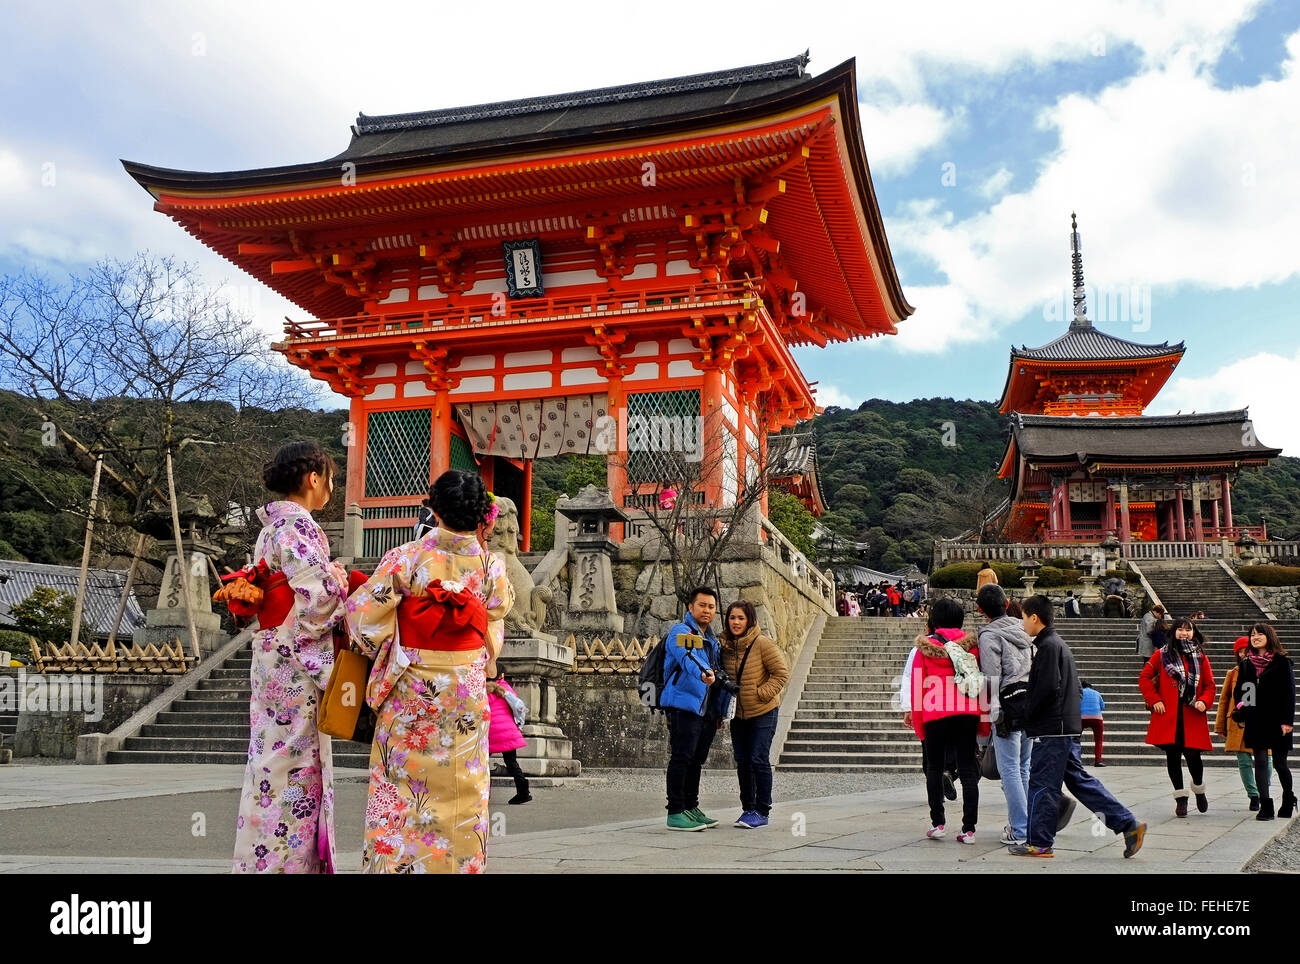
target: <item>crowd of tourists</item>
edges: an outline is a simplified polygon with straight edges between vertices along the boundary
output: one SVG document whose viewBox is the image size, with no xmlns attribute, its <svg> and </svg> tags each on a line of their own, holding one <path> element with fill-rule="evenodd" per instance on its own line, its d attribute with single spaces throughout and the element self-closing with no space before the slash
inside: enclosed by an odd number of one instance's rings
<svg viewBox="0 0 1300 964">
<path fill-rule="evenodd" d="M 1125 839 L 1125 858 L 1139 851 L 1147 828 L 1082 766 L 1081 733 L 1088 727 L 1094 736 L 1093 767 L 1102 767 L 1104 698 L 1079 676 L 1072 653 L 1055 628 L 1052 602 L 1041 594 L 1025 599 L 1019 613 L 992 579 L 977 591 L 976 606 L 983 621 L 976 632 L 964 631 L 965 612 L 951 598 L 934 601 L 925 633 L 918 636 L 903 669 L 899 699 L 906 723 L 920 739 L 930 813 L 929 839 L 943 839 L 948 833 L 945 801 L 955 801 L 960 783 L 962 810 L 958 842 L 974 843 L 980 800 L 978 782 L 981 773 L 1000 779 L 1008 820 L 999 839 L 1013 856 L 1052 857 L 1055 833 L 1066 824 L 1077 800 Z M 1137 651 L 1145 660 L 1137 679 L 1151 717 L 1145 742 L 1164 751 L 1177 817 L 1187 818 L 1191 799 L 1201 814 L 1209 809 L 1202 754 L 1212 749 L 1207 713 L 1218 697 L 1215 728 L 1237 759 L 1249 809 L 1259 821 L 1294 815 L 1297 805 L 1287 759 L 1292 746 L 1295 705 L 1294 667 L 1271 624 L 1257 623 L 1234 646 L 1235 662 L 1218 693 L 1198 622 L 1203 616 L 1171 619 L 1159 605 L 1140 622 Z M 1270 792 L 1270 765 L 1283 791 L 1276 810 Z"/>
<path fill-rule="evenodd" d="M 900 580 L 894 583 L 883 581 L 873 584 L 858 584 L 837 593 L 837 610 L 841 616 L 857 617 L 874 616 L 895 616 L 924 617 L 926 606 L 927 593 L 925 584 L 921 582 Z"/>
<path fill-rule="evenodd" d="M 372 575 L 343 571 L 311 513 L 329 504 L 336 466 L 319 444 L 287 444 L 263 470 L 266 487 L 284 497 L 261 508 L 255 565 L 227 576 L 219 596 L 240 620 L 258 619 L 252 648 L 249 756 L 238 811 L 234 871 L 332 873 L 335 865 L 334 800 L 330 733 L 346 718 L 341 736 L 370 741 L 370 779 L 364 817 L 363 871 L 382 873 L 481 872 L 485 867 L 491 754 L 500 752 L 517 788 L 511 805 L 533 799 L 517 756 L 528 708 L 496 667 L 514 594 L 501 557 L 487 549 L 498 507 L 477 474 L 451 470 L 434 481 L 415 539 L 386 553 Z M 1138 853 L 1147 828 L 1081 762 L 1083 727 L 1094 732 L 1094 766 L 1101 766 L 1104 699 L 1079 676 L 1073 655 L 1054 625 L 1053 603 L 1041 594 L 1010 602 L 990 568 L 981 572 L 975 601 L 982 623 L 969 633 L 961 604 L 946 597 L 927 604 L 921 584 L 857 586 L 840 599 L 847 615 L 919 615 L 926 620 L 904 667 L 899 697 L 905 723 L 920 739 L 932 840 L 948 835 L 946 804 L 961 795 L 959 843 L 975 843 L 982 775 L 999 777 L 1008 817 L 999 840 L 1016 856 L 1051 857 L 1056 836 L 1079 801 L 1124 839 L 1124 857 Z M 1292 663 L 1271 625 L 1259 622 L 1240 640 L 1222 691 L 1217 691 L 1197 618 L 1172 619 L 1158 606 L 1139 623 L 1140 688 L 1151 713 L 1147 742 L 1164 750 L 1178 818 L 1209 809 L 1202 754 L 1211 750 L 1208 708 L 1217 704 L 1215 728 L 1237 759 L 1249 806 L 1260 820 L 1292 816 L 1297 805 L 1287 760 L 1293 741 L 1295 682 Z M 686 612 L 661 640 L 643 672 L 653 671 L 653 705 L 668 717 L 667 828 L 699 832 L 719 825 L 699 808 L 700 777 L 717 732 L 728 723 L 742 811 L 734 826 L 757 830 L 768 824 L 774 790 L 770 755 L 789 671 L 777 641 L 763 634 L 752 602 L 729 601 L 715 634 L 721 599 L 703 585 L 688 593 Z M 363 700 L 338 695 L 340 670 L 358 658 L 369 663 L 359 677 Z M 1270 792 L 1270 767 L 1283 790 L 1276 811 Z"/>
</svg>

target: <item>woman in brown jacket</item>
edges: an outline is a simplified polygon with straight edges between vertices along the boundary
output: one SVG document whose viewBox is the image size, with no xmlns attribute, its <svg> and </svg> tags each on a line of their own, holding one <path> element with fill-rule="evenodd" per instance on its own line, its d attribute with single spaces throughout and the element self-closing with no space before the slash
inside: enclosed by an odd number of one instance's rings
<svg viewBox="0 0 1300 964">
<path fill-rule="evenodd" d="M 728 607 L 720 640 L 722 668 L 739 687 L 735 717 L 731 722 L 731 734 L 743 812 L 734 826 L 747 829 L 757 829 L 767 825 L 771 806 L 772 787 L 771 746 L 775 733 L 781 693 L 789 678 L 788 668 L 780 650 L 773 640 L 759 634 L 755 607 L 747 601 L 736 601 Z"/>
</svg>

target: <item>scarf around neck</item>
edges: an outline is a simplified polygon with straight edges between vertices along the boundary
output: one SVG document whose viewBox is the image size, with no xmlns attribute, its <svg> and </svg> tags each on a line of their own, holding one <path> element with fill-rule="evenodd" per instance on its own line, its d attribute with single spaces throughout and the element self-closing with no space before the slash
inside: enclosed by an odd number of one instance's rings
<svg viewBox="0 0 1300 964">
<path fill-rule="evenodd" d="M 1252 648 L 1248 654 L 1248 658 L 1255 668 L 1257 677 L 1270 665 L 1274 654 L 1266 650 L 1261 652 Z"/>
<path fill-rule="evenodd" d="M 1202 649 L 1195 639 L 1185 641 L 1178 639 L 1176 635 L 1171 637 L 1162 649 L 1162 664 L 1167 674 L 1174 680 L 1178 687 L 1180 701 L 1189 706 L 1194 706 L 1198 696 Z"/>
</svg>

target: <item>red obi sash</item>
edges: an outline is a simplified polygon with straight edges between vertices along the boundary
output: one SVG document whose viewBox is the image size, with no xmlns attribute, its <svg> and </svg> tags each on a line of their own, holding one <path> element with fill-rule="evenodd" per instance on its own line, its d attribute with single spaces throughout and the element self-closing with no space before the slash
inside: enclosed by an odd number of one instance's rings
<svg viewBox="0 0 1300 964">
<path fill-rule="evenodd" d="M 214 602 L 224 602 L 230 610 L 237 627 L 244 628 L 256 617 L 262 630 L 277 628 L 291 616 L 294 610 L 295 594 L 283 572 L 271 571 L 263 558 L 254 565 L 222 576 L 223 585 L 213 596 Z M 366 581 L 365 574 L 354 570 L 349 573 L 349 593 Z"/>
<path fill-rule="evenodd" d="M 397 613 L 400 641 L 403 648 L 448 651 L 473 651 L 484 646 L 488 621 L 487 611 L 481 596 L 468 589 L 436 580 L 427 587 L 424 595 L 406 597 L 398 604 Z"/>
</svg>

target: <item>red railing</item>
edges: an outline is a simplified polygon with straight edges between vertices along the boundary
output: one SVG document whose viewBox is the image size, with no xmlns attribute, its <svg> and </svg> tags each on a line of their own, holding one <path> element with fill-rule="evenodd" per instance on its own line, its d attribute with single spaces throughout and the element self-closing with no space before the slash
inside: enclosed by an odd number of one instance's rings
<svg viewBox="0 0 1300 964">
<path fill-rule="evenodd" d="M 284 330 L 288 341 L 311 341 L 464 326 L 485 327 L 551 320 L 587 319 L 618 315 L 697 310 L 701 307 L 741 306 L 752 307 L 759 302 L 758 290 L 748 280 L 699 284 L 611 293 L 574 294 L 498 302 L 504 310 L 495 313 L 493 301 L 469 305 L 442 306 L 416 311 L 370 314 L 305 321 L 286 320 Z"/>
<path fill-rule="evenodd" d="M 1244 534 L 1248 534 L 1260 541 L 1267 541 L 1267 526 L 1247 526 L 1217 527 L 1206 525 L 1202 527 L 1204 542 L 1218 541 L 1225 537 L 1234 542 Z M 1044 543 L 1080 543 L 1101 542 L 1109 534 L 1108 530 L 1094 529 L 1092 530 L 1048 530 L 1045 534 Z M 1192 541 L 1192 527 L 1188 524 L 1188 541 Z"/>
</svg>

